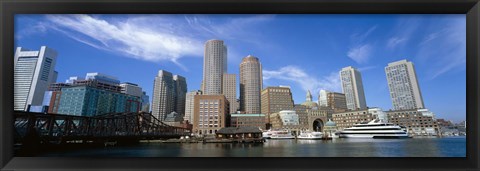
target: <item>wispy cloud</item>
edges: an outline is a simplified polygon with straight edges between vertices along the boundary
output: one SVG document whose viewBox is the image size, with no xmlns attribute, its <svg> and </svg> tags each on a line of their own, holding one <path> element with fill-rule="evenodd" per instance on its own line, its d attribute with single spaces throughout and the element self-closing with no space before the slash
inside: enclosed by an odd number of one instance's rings
<svg viewBox="0 0 480 171">
<path fill-rule="evenodd" d="M 458 69 L 466 69 L 466 24 L 464 18 L 461 17 L 451 22 L 446 26 L 442 26 L 434 25 L 433 28 L 444 27 L 440 30 L 437 29 L 433 32 L 424 37 L 422 41 L 418 44 L 419 48 L 416 58 L 421 61 L 429 61 L 429 67 L 427 70 L 430 79 L 434 79 L 450 71 Z"/>
<path fill-rule="evenodd" d="M 363 45 L 358 45 L 349 49 L 347 56 L 359 64 L 362 64 L 367 63 L 371 55 L 372 50 L 372 46 L 369 44 L 361 44 Z"/>
<path fill-rule="evenodd" d="M 127 20 L 116 22 L 109 21 L 88 15 L 48 15 L 47 17 L 55 26 L 57 31 L 61 31 L 71 38 L 80 42 L 101 50 L 105 50 L 117 53 L 127 57 L 149 61 L 156 62 L 168 60 L 174 62 L 180 58 L 186 56 L 202 56 L 202 41 L 194 38 L 186 37 L 181 34 L 173 32 L 169 32 L 170 30 L 163 28 L 154 28 L 147 23 L 141 22 L 137 20 Z"/>
<path fill-rule="evenodd" d="M 300 87 L 305 91 L 309 90 L 312 92 L 318 92 L 322 89 L 333 91 L 341 91 L 340 83 L 339 72 L 332 72 L 327 76 L 321 78 L 317 78 L 309 74 L 299 67 L 295 66 L 290 66 L 290 65 L 281 68 L 277 70 L 269 70 L 263 69 L 263 81 L 272 80 L 281 80 L 286 81 L 291 83 L 295 83 L 295 85 Z"/>
<path fill-rule="evenodd" d="M 17 39 L 28 34 L 36 34 L 51 30 L 61 33 L 79 42 L 95 48 L 117 54 L 126 57 L 153 62 L 158 62 L 169 61 L 177 65 L 185 70 L 187 70 L 179 61 L 180 58 L 189 57 L 203 57 L 203 45 L 206 40 L 213 39 L 219 39 L 226 40 L 227 45 L 229 40 L 242 38 L 244 41 L 261 42 L 256 40 L 257 35 L 247 39 L 243 39 L 248 32 L 244 30 L 250 25 L 273 19 L 274 15 L 251 15 L 230 19 L 225 16 L 224 20 L 214 22 L 206 15 L 94 15 L 76 15 L 78 14 L 66 15 L 46 15 L 46 20 L 29 29 L 23 29 L 15 35 Z M 229 47 L 229 54 L 236 52 L 233 47 Z"/>
<path fill-rule="evenodd" d="M 48 25 L 47 27 L 46 23 L 41 22 L 37 22 L 32 25 L 33 26 L 25 27 L 25 28 L 20 30 L 19 32 L 14 35 L 15 39 L 21 39 L 30 35 L 35 34 L 45 34 L 47 30 Z"/>
<path fill-rule="evenodd" d="M 374 32 L 377 28 L 378 26 L 377 25 L 370 27 L 368 30 L 363 33 L 354 33 L 351 37 L 352 44 L 349 49 L 347 53 L 347 56 L 354 61 L 359 64 L 363 64 L 368 63 L 369 60 L 371 56 L 373 48 L 372 44 L 367 41 L 368 36 Z"/>
<path fill-rule="evenodd" d="M 394 49 L 404 47 L 409 40 L 411 40 L 411 38 L 414 32 L 418 30 L 418 28 L 421 24 L 422 21 L 420 17 L 412 16 L 407 17 L 407 16 L 397 22 L 393 30 L 392 31 L 391 36 L 387 41 L 385 46 L 389 49 Z"/>
<path fill-rule="evenodd" d="M 404 37 L 393 37 L 389 39 L 387 43 L 387 48 L 393 49 L 394 48 L 401 44 L 402 44 L 408 40 L 408 38 Z"/>
</svg>

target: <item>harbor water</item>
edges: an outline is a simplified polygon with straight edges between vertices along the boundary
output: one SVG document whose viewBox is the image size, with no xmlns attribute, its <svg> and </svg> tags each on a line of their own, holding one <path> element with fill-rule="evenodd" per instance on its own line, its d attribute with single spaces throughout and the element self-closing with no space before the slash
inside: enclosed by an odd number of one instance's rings
<svg viewBox="0 0 480 171">
<path fill-rule="evenodd" d="M 39 155 L 45 157 L 89 157 L 93 156 L 98 157 L 466 157 L 466 137 L 446 137 L 444 138 L 420 138 L 398 139 L 354 139 L 344 138 L 329 140 L 298 140 L 294 139 L 282 140 L 268 140 L 264 143 L 162 143 L 158 142 L 142 143 L 136 145 L 126 146 L 112 146 L 84 149 L 50 152 Z"/>
</svg>

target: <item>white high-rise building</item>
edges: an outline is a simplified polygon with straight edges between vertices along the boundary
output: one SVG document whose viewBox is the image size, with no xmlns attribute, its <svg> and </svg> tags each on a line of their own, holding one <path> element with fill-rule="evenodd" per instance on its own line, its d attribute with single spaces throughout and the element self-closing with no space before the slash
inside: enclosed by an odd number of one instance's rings
<svg viewBox="0 0 480 171">
<path fill-rule="evenodd" d="M 240 110 L 248 114 L 257 114 L 261 112 L 261 94 L 263 81 L 262 74 L 262 67 L 260 62 L 258 58 L 250 55 L 249 55 L 243 59 L 240 65 Z"/>
<path fill-rule="evenodd" d="M 195 95 L 202 95 L 202 91 L 200 90 L 196 90 L 194 91 L 189 92 L 186 94 L 185 107 L 185 113 L 184 120 L 188 120 L 191 123 L 193 123 L 194 117 L 194 103 Z"/>
<path fill-rule="evenodd" d="M 38 51 L 32 51 L 19 47 L 16 50 L 14 58 L 14 110 L 28 111 L 29 106 L 41 106 L 45 92 L 50 84 L 56 81 L 56 74 L 54 70 L 57 56 L 57 52 L 43 45 Z"/>
<path fill-rule="evenodd" d="M 347 108 L 351 110 L 367 109 L 365 108 L 367 108 L 364 91 L 361 74 L 358 70 L 350 66 L 343 68 L 340 72 L 340 77 L 342 84 L 342 90 L 346 97 Z"/>
<path fill-rule="evenodd" d="M 133 83 L 125 82 L 118 85 L 121 87 L 120 92 L 126 94 L 138 97 L 142 97 L 143 93 L 142 88 L 138 86 L 139 85 Z"/>
<path fill-rule="evenodd" d="M 236 74 L 224 74 L 223 81 L 223 93 L 229 102 L 230 106 L 230 113 L 236 113 L 238 109 L 238 106 L 236 102 L 236 87 L 237 83 Z"/>
<path fill-rule="evenodd" d="M 324 90 L 320 90 L 318 98 L 318 101 L 319 107 L 327 107 L 328 105 L 328 100 L 327 96 L 329 92 L 330 91 Z"/>
<path fill-rule="evenodd" d="M 169 71 L 160 70 L 155 78 L 154 82 L 154 86 L 152 102 L 152 115 L 158 119 L 162 121 L 165 119 L 166 115 L 167 115 L 174 111 L 174 86 L 173 77 L 172 73 L 168 72 Z"/>
<path fill-rule="evenodd" d="M 413 63 L 409 61 L 405 60 L 401 60 L 395 62 L 389 63 L 385 69 L 388 85 L 390 91 L 390 95 L 392 102 L 394 110 L 398 110 L 419 109 L 424 108 L 424 104 Z"/>
<path fill-rule="evenodd" d="M 205 44 L 204 58 L 203 73 L 203 83 L 202 90 L 205 95 L 217 95 L 222 94 L 223 74 L 227 72 L 227 48 L 222 40 L 208 40 Z"/>
</svg>

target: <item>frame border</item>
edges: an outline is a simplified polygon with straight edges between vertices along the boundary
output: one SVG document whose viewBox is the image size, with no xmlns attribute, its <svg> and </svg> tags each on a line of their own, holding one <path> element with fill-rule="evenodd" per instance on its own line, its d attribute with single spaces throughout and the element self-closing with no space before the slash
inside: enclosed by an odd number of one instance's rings
<svg viewBox="0 0 480 171">
<path fill-rule="evenodd" d="M 74 0 L 70 1 L 52 0 L 41 1 L 29 0 L 5 0 L 0 2 L 1 21 L 0 44 L 0 53 L 4 56 L 0 60 L 0 162 L 0 168 L 7 170 L 80 170 L 90 169 L 115 170 L 131 170 L 135 169 L 154 170 L 210 170 L 214 169 L 225 170 L 295 170 L 299 169 L 306 170 L 371 170 L 375 169 L 388 170 L 410 170 L 414 169 L 423 170 L 479 170 L 479 158 L 480 152 L 478 148 L 480 140 L 478 123 L 480 125 L 478 106 L 480 106 L 479 89 L 480 28 L 480 5 L 479 0 L 297 0 L 264 0 L 260 1 L 220 0 L 204 1 L 188 0 L 157 0 L 153 1 L 143 0 L 138 1 L 130 0 L 108 0 L 104 1 L 86 0 Z M 13 110 L 13 58 L 8 58 L 14 54 L 14 14 L 77 14 L 81 13 L 92 14 L 118 14 L 122 13 L 151 14 L 155 13 L 172 14 L 184 13 L 189 14 L 245 14 L 249 13 L 262 14 L 272 13 L 281 14 L 423 14 L 466 14 L 467 27 L 467 75 L 467 146 L 467 158 L 423 158 L 416 160 L 409 158 L 345 158 L 341 157 L 329 158 L 325 157 L 313 158 L 214 158 L 66 158 L 40 157 L 13 157 L 13 120 L 12 116 Z M 250 164 L 234 165 L 239 162 Z"/>
</svg>

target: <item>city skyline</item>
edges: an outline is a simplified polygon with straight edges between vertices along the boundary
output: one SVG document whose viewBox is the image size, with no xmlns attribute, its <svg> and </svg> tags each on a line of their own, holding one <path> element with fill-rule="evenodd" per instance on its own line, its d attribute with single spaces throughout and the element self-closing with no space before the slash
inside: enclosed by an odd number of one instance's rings
<svg viewBox="0 0 480 171">
<path fill-rule="evenodd" d="M 305 93 L 310 90 L 316 102 L 319 90 L 323 88 L 330 91 L 341 92 L 341 86 L 338 74 L 342 67 L 351 66 L 358 68 L 362 74 L 366 100 L 369 107 L 380 107 L 384 110 L 392 109 L 384 68 L 391 62 L 406 59 L 415 63 L 419 82 L 426 107 L 436 114 L 438 118 L 452 119 L 457 122 L 465 119 L 465 40 L 458 40 L 459 35 L 465 34 L 465 15 L 293 15 L 216 15 L 217 17 L 205 15 L 120 15 L 116 17 L 112 15 L 75 16 L 67 15 L 39 16 L 21 15 L 16 21 L 22 29 L 15 30 L 16 46 L 34 49 L 43 45 L 53 48 L 59 52 L 57 67 L 59 74 L 57 82 L 63 82 L 66 78 L 89 72 L 99 72 L 119 77 L 121 81 L 138 83 L 151 98 L 153 77 L 161 69 L 182 75 L 187 79 L 188 91 L 200 89 L 203 57 L 203 43 L 211 39 L 224 40 L 228 50 L 228 72 L 239 75 L 239 65 L 242 58 L 250 54 L 259 58 L 262 63 L 264 87 L 270 86 L 287 85 L 291 86 L 295 105 L 304 102 Z M 163 38 L 173 43 L 158 46 L 159 55 L 149 44 L 133 45 L 125 42 L 122 34 L 130 30 L 133 35 L 144 32 L 150 34 L 150 38 L 139 37 L 136 41 L 153 43 L 148 39 Z M 168 23 L 159 30 L 151 30 L 156 24 L 143 29 L 135 30 L 141 24 L 154 19 Z M 96 37 L 91 29 L 119 36 L 110 38 Z M 193 26 L 206 26 L 187 34 L 178 37 L 179 33 Z M 131 52 L 115 49 L 114 45 L 123 45 L 129 47 Z M 75 21 L 94 27 L 80 30 Z M 310 39 L 302 32 L 315 33 L 322 35 Z M 236 19 L 236 25 L 228 26 L 228 18 Z M 303 27 L 297 26 L 306 20 L 313 21 Z M 111 63 L 112 67 L 104 67 L 95 63 Z M 264 34 L 257 30 L 268 29 L 272 31 Z M 337 39 L 348 42 L 343 46 L 338 43 Z M 32 23 L 34 30 L 24 26 Z M 166 36 L 169 29 L 173 30 L 170 37 Z M 73 65 L 82 66 L 77 69 L 71 69 Z M 126 68 L 142 66 L 138 70 Z M 439 44 L 451 48 L 438 48 Z M 325 34 L 336 29 L 335 34 Z M 355 27 L 347 30 L 344 26 Z M 149 56 L 162 56 L 150 59 Z M 420 31 L 415 28 L 425 28 Z M 103 47 L 108 50 L 98 50 Z M 100 30 L 99 26 L 106 27 Z M 283 35 L 277 37 L 271 35 Z"/>
</svg>

